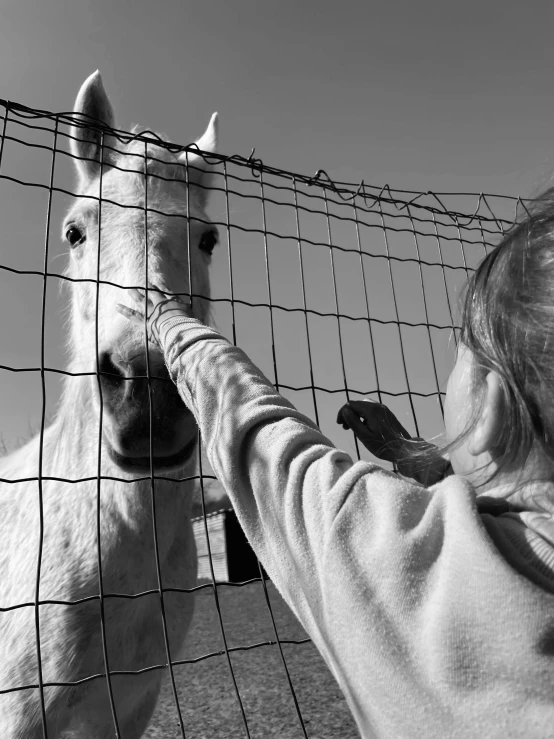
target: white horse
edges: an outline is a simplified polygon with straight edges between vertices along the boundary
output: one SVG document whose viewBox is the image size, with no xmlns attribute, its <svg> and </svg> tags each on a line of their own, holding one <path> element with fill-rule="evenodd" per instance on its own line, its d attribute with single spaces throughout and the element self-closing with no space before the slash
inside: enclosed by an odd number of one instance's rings
<svg viewBox="0 0 554 739">
<path fill-rule="evenodd" d="M 165 668 L 128 675 L 106 675 L 115 671 L 137 671 L 157 665 L 167 665 L 166 635 L 172 660 L 177 657 L 192 616 L 193 600 L 189 593 L 163 593 L 166 633 L 163 627 L 161 589 L 194 587 L 198 561 L 189 517 L 195 481 L 177 481 L 196 474 L 198 428 L 170 381 L 160 351 L 150 344 L 147 363 L 145 335 L 117 313 L 115 304 L 128 301 L 124 287 L 145 285 L 147 267 L 149 281 L 169 292 L 209 296 L 208 267 L 217 232 L 205 214 L 210 168 L 199 155 L 184 153 L 176 155 L 150 142 L 138 141 L 123 144 L 106 133 L 73 126 L 71 141 L 80 195 L 64 221 L 63 236 L 71 248 L 67 276 L 72 279 L 69 339 L 71 376 L 66 378 L 58 413 L 41 440 L 39 435 L 0 462 L 0 478 L 11 480 L 30 478 L 68 478 L 79 482 L 49 480 L 0 484 L 0 609 L 0 636 L 0 692 L 0 717 L 1 739 L 37 739 L 44 737 L 43 716 L 45 711 L 48 738 L 102 739 L 115 736 L 112 703 L 121 739 L 136 739 L 143 734 L 153 713 Z M 113 111 L 97 72 L 85 81 L 77 97 L 74 110 L 114 127 Z M 217 121 L 215 113 L 204 135 L 196 142 L 201 151 L 216 151 Z M 195 314 L 206 321 L 209 302 L 193 298 Z M 155 474 L 164 477 L 151 484 L 150 450 Z M 64 603 L 34 605 L 36 599 Z M 156 524 L 159 582 L 153 517 Z M 36 586 L 39 557 L 41 581 Z M 154 378 L 149 389 L 146 374 Z"/>
</svg>

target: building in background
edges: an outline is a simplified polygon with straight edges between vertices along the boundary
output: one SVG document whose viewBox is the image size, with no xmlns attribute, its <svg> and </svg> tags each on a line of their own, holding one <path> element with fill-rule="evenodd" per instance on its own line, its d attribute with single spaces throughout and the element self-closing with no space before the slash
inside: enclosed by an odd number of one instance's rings
<svg viewBox="0 0 554 739">
<path fill-rule="evenodd" d="M 207 514 L 205 524 L 203 516 L 192 520 L 198 555 L 198 580 L 202 582 L 212 581 L 212 569 L 210 565 L 210 554 L 212 563 L 215 582 L 225 582 L 240 583 L 260 577 L 260 566 L 256 556 L 244 534 L 233 509 L 229 508 Z M 209 550 L 206 534 L 207 528 L 209 539 Z M 266 574 L 262 567 L 263 575 L 267 578 Z"/>
</svg>

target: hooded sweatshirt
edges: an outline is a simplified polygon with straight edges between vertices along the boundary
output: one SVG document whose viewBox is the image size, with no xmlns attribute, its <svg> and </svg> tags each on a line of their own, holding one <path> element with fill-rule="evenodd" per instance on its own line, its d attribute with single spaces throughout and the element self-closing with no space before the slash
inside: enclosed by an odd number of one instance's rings
<svg viewBox="0 0 554 739">
<path fill-rule="evenodd" d="M 229 496 L 252 547 L 281 594 L 317 646 L 344 694 L 364 739 L 506 738 L 545 739 L 554 736 L 554 528 L 552 517 L 554 485 L 547 483 L 523 490 L 515 508 L 480 505 L 474 489 L 462 477 L 450 476 L 429 489 L 370 463 L 357 461 L 333 446 L 312 421 L 286 401 L 240 349 L 195 319 L 170 317 L 161 325 L 160 340 L 171 376 L 198 423 L 210 463 Z"/>
</svg>

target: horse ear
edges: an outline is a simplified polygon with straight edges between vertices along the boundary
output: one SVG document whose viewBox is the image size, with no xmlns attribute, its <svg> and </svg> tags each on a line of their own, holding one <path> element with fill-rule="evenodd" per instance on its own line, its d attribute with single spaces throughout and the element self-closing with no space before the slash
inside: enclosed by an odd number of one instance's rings
<svg viewBox="0 0 554 739">
<path fill-rule="evenodd" d="M 203 205 L 206 203 L 208 196 L 208 190 L 213 174 L 213 164 L 207 163 L 203 156 L 194 152 L 183 152 L 178 156 L 181 163 L 189 166 L 189 182 L 193 185 L 199 185 L 197 196 Z M 218 113 L 213 113 L 207 128 L 204 133 L 195 143 L 200 151 L 208 153 L 215 153 L 217 149 L 218 137 Z"/>
<path fill-rule="evenodd" d="M 215 153 L 218 141 L 218 129 L 219 125 L 218 118 L 218 113 L 214 112 L 211 117 L 210 121 L 206 130 L 200 139 L 195 142 L 199 149 L 206 152 Z"/>
<path fill-rule="evenodd" d="M 75 158 L 75 165 L 81 181 L 88 181 L 98 176 L 100 172 L 100 165 L 101 151 L 103 150 L 102 160 L 108 167 L 113 158 L 113 153 L 109 147 L 115 146 L 115 138 L 104 133 L 102 148 L 102 135 L 100 131 L 88 128 L 74 126 L 71 131 L 70 148 L 72 154 Z M 109 127 L 114 128 L 114 116 L 112 106 L 105 91 L 99 71 L 97 70 L 85 80 L 78 93 L 74 107 L 74 115 L 79 116 L 86 116 L 84 123 L 92 118 Z"/>
</svg>

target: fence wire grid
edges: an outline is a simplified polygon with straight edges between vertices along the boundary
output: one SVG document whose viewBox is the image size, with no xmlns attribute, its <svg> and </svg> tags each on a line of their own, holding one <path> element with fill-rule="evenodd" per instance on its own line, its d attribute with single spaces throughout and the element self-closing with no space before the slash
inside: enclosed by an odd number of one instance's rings
<svg viewBox="0 0 554 739">
<path fill-rule="evenodd" d="M 430 438 L 441 434 L 443 390 L 453 359 L 459 293 L 469 274 L 513 222 L 522 200 L 503 196 L 461 193 L 418 193 L 333 181 L 323 170 L 307 177 L 267 166 L 253 154 L 249 157 L 200 154 L 213 168 L 208 211 L 220 234 L 210 267 L 212 324 L 244 350 L 283 394 L 318 424 L 330 440 L 356 458 L 371 458 L 336 422 L 337 411 L 346 400 L 370 397 L 388 405 L 414 435 Z M 124 736 L 113 679 L 161 671 L 168 675 L 178 736 L 189 736 L 175 675 L 176 669 L 186 665 L 191 669 L 208 660 L 223 658 L 246 738 L 252 736 L 250 716 L 234 671 L 238 654 L 266 648 L 276 649 L 292 702 L 298 736 L 310 736 L 286 657 L 308 641 L 301 633 L 283 634 L 274 613 L 275 595 L 262 577 L 241 584 L 217 582 L 211 567 L 212 581 L 189 588 L 163 587 L 154 504 L 152 511 L 158 587 L 140 592 L 108 592 L 103 588 L 100 519 L 102 486 L 111 481 L 126 485 L 127 479 L 102 475 L 100 461 L 102 419 L 98 428 L 98 473 L 83 478 L 42 473 L 52 465 L 43 458 L 43 440 L 49 422 L 55 419 L 63 389 L 79 375 L 101 376 L 100 362 L 82 372 L 67 372 L 64 356 L 66 294 L 58 289 L 75 283 L 59 266 L 68 249 L 57 236 L 65 213 L 77 197 L 69 143 L 73 126 L 84 127 L 83 117 L 35 110 L 1 100 L 0 209 L 4 234 L 0 262 L 1 390 L 5 452 L 16 451 L 27 432 L 20 419 L 29 419 L 40 447 L 38 469 L 31 475 L 13 465 L 0 466 L 4 491 L 33 483 L 40 525 L 33 597 L 21 602 L 6 602 L 0 589 L 0 622 L 18 610 L 34 614 L 28 622 L 36 643 L 36 674 L 24 683 L 0 684 L 0 699 L 18 692 L 38 699 L 43 738 L 56 736 L 48 716 L 50 691 L 58 687 L 81 688 L 103 680 L 106 684 L 115 736 Z M 43 509 L 44 486 L 48 483 L 88 483 L 96 484 L 98 592 L 76 600 L 41 596 L 42 556 L 45 529 Z M 41 617 L 45 606 L 76 608 L 93 601 L 100 605 L 98 628 L 102 633 L 103 670 L 61 683 L 45 663 L 41 648 Z M 164 660 L 132 670 L 115 669 L 111 663 L 103 608 L 111 599 L 139 601 L 147 596 L 158 597 L 165 652 Z M 211 593 L 219 630 L 218 646 L 179 660 L 172 656 L 163 603 L 166 592 L 199 593 Z M 260 587 L 271 631 L 247 644 L 228 640 L 220 603 L 221 590 Z M 206 502 L 217 483 L 206 458 L 201 454 L 196 476 L 181 481 L 197 480 L 201 495 L 207 543 Z M 135 139 L 151 146 L 155 133 L 114 131 L 88 121 L 85 126 L 115 138 L 117 148 Z M 161 151 L 197 153 L 194 146 L 181 147 L 156 138 Z M 148 217 L 175 216 L 141 204 L 147 229 Z M 95 283 L 97 308 L 102 283 L 99 265 Z M 142 479 L 152 485 L 165 477 L 151 472 Z M 190 166 L 182 166 L 184 183 L 188 182 Z"/>
</svg>

